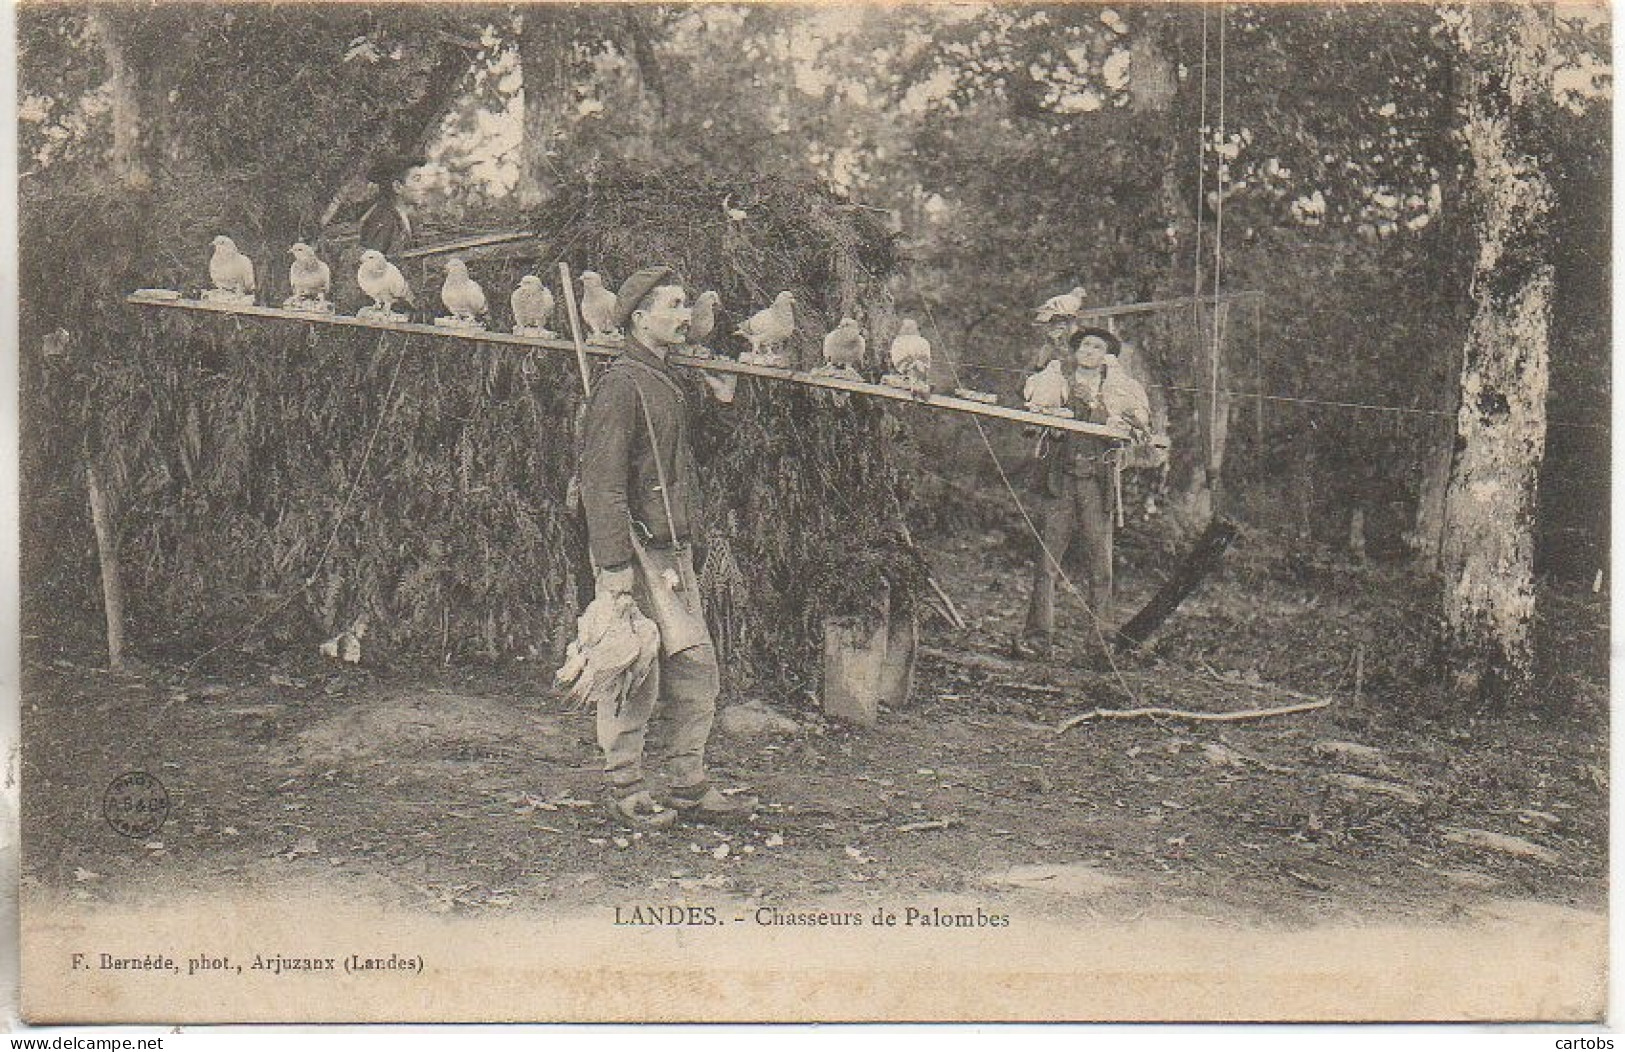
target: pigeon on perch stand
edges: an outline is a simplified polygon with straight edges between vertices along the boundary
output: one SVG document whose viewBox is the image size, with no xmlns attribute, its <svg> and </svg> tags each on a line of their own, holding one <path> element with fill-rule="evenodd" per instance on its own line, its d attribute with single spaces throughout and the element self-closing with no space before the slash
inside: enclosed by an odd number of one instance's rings
<svg viewBox="0 0 1625 1052">
<path fill-rule="evenodd" d="M 485 326 L 480 317 L 487 312 L 487 301 L 483 290 L 479 284 L 470 277 L 467 265 L 463 260 L 453 257 L 445 263 L 446 274 L 441 293 L 442 302 L 450 313 L 450 317 L 436 317 L 435 324 L 440 327 L 470 330 L 483 330 Z"/>
<path fill-rule="evenodd" d="M 582 295 L 579 313 L 590 329 L 588 342 L 604 345 L 617 345 L 624 342 L 624 334 L 616 323 L 618 298 L 615 292 L 607 288 L 601 275 L 592 271 L 586 271 L 581 274 Z"/>
<path fill-rule="evenodd" d="M 294 259 L 289 271 L 290 297 L 284 301 L 283 307 L 288 310 L 329 315 L 334 312 L 329 297 L 331 285 L 330 267 L 318 258 L 313 248 L 306 243 L 300 242 L 293 245 L 289 250 Z"/>
<path fill-rule="evenodd" d="M 740 363 L 783 369 L 790 368 L 790 361 L 780 348 L 794 332 L 794 295 L 788 291 L 781 291 L 770 306 L 756 313 L 736 330 L 736 335 L 744 336 L 751 343 L 751 351 L 740 355 Z"/>
<path fill-rule="evenodd" d="M 393 308 L 396 301 L 403 301 L 410 306 L 416 306 L 410 287 L 398 268 L 387 260 L 381 252 L 370 248 L 362 253 L 357 274 L 358 286 L 374 301 L 373 305 L 362 307 L 356 317 L 389 322 L 407 322 L 408 316 L 395 312 Z"/>
<path fill-rule="evenodd" d="M 856 368 L 864 359 L 866 348 L 866 339 L 856 320 L 848 317 L 842 319 L 838 326 L 824 337 L 823 344 L 824 364 L 813 370 L 811 375 L 861 381 L 862 377 Z"/>
<path fill-rule="evenodd" d="M 890 359 L 894 371 L 884 375 L 882 379 L 883 384 L 908 391 L 918 398 L 924 399 L 930 395 L 930 374 L 932 351 L 930 343 L 920 334 L 917 322 L 912 319 L 904 319 L 890 349 Z"/>
<path fill-rule="evenodd" d="M 553 338 L 557 335 L 546 327 L 555 306 L 555 298 L 550 290 L 537 275 L 525 275 L 511 295 L 510 301 L 514 322 L 514 335 L 541 338 Z"/>
<path fill-rule="evenodd" d="M 720 297 L 717 292 L 708 290 L 700 295 L 693 306 L 687 337 L 688 344 L 682 352 L 689 357 L 705 359 L 715 356 L 703 343 L 715 330 L 716 312 L 720 304 Z"/>
<path fill-rule="evenodd" d="M 212 239 L 213 253 L 210 260 L 209 271 L 213 288 L 204 291 L 202 298 L 205 302 L 249 306 L 254 305 L 255 275 L 253 263 L 247 256 L 238 251 L 232 239 L 222 235 Z"/>
</svg>

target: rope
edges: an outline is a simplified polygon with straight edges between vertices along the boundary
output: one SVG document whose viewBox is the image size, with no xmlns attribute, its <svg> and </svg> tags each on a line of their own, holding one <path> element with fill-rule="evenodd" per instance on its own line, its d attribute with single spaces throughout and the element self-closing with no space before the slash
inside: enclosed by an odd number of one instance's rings
<svg viewBox="0 0 1625 1052">
<path fill-rule="evenodd" d="M 1221 387 L 1217 393 L 1229 397 L 1354 410 L 1454 418 L 1458 415 L 1454 410 L 1335 400 L 1273 394 L 1254 390 L 1243 391 Z M 1192 393 L 1211 393 L 1210 387 L 1142 382 L 1142 386 L 1151 389 Z M 964 367 L 973 371 L 978 370 L 1024 376 L 1031 376 L 1030 370 L 979 363 L 970 363 Z M 1548 421 L 1547 427 L 1590 430 L 1609 430 L 1608 424 L 1559 421 Z"/>
<path fill-rule="evenodd" d="M 1077 598 L 1088 615 L 1090 625 L 1103 652 L 1116 683 L 1129 699 L 1137 705 L 1139 701 L 1114 659 L 1100 618 L 1066 572 L 1059 556 L 1066 553 L 1054 553 L 1045 542 L 1041 531 L 1023 503 L 1018 492 L 999 458 L 980 418 L 973 416 L 979 437 L 993 462 L 1001 480 L 1028 529 L 1040 547 L 1042 556 L 1054 568 L 1065 589 Z M 905 273 L 934 333 L 941 344 L 943 357 L 951 372 L 956 386 L 961 384 L 959 370 L 954 357 L 948 350 L 943 331 L 936 321 L 928 299 L 922 293 L 915 278 L 912 267 L 908 266 Z"/>
</svg>

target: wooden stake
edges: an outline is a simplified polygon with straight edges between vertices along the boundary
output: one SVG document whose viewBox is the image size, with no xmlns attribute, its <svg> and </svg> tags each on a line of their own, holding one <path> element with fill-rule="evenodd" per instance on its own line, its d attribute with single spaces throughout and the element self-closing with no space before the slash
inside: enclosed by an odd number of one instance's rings
<svg viewBox="0 0 1625 1052">
<path fill-rule="evenodd" d="M 567 263 L 560 261 L 558 265 L 563 295 L 565 300 L 580 375 L 584 392 L 587 396 L 591 395 L 590 367 L 588 363 L 586 347 L 581 328 L 581 323 L 572 283 L 570 269 Z"/>
<path fill-rule="evenodd" d="M 116 541 L 109 508 L 94 466 L 86 462 L 85 476 L 93 526 L 96 538 L 101 577 L 107 633 L 109 668 L 114 671 L 122 670 L 123 628 L 123 615 L 124 603 Z"/>
</svg>

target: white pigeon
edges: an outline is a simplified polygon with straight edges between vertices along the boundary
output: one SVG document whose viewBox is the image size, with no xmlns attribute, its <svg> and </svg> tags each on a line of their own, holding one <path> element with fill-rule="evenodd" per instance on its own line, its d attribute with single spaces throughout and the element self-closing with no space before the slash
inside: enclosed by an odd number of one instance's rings
<svg viewBox="0 0 1625 1052">
<path fill-rule="evenodd" d="M 555 300 L 550 290 L 537 275 L 524 275 L 511 295 L 510 300 L 515 328 L 545 330 L 555 306 Z"/>
<path fill-rule="evenodd" d="M 794 295 L 788 291 L 781 291 L 770 306 L 756 313 L 736 330 L 736 335 L 744 336 L 751 344 L 753 354 L 772 353 L 794 333 Z"/>
<path fill-rule="evenodd" d="M 238 251 L 232 239 L 222 235 L 214 238 L 212 242 L 214 251 L 210 261 L 210 277 L 215 288 L 242 294 L 252 294 L 255 289 L 254 267 L 250 259 Z"/>
<path fill-rule="evenodd" d="M 408 305 L 416 306 L 411 290 L 400 270 L 375 249 L 368 249 L 361 255 L 357 278 L 360 288 L 371 298 L 379 309 L 387 313 L 392 313 L 394 300 L 404 300 Z"/>
<path fill-rule="evenodd" d="M 922 383 L 928 380 L 931 363 L 931 344 L 920 335 L 917 323 L 912 319 L 904 319 L 890 349 L 891 362 L 896 372 L 914 381 Z"/>
<path fill-rule="evenodd" d="M 592 335 L 601 339 L 620 331 L 620 327 L 615 324 L 615 309 L 619 301 L 613 292 L 604 287 L 604 279 L 591 270 L 583 270 L 581 274 L 581 318 L 592 331 Z"/>
<path fill-rule="evenodd" d="M 454 318 L 469 321 L 486 312 L 487 302 L 483 290 L 476 281 L 470 278 L 466 263 L 455 256 L 445 263 L 446 276 L 441 292 L 442 302 Z"/>
<path fill-rule="evenodd" d="M 1035 311 L 1035 321 L 1042 324 L 1056 320 L 1074 317 L 1083 307 L 1087 289 L 1080 285 L 1073 288 L 1070 292 L 1052 297 Z"/>
<path fill-rule="evenodd" d="M 866 340 L 856 320 L 845 316 L 836 328 L 826 335 L 823 342 L 823 352 L 826 365 L 835 368 L 853 369 L 863 362 L 866 349 Z"/>
<path fill-rule="evenodd" d="M 1023 397 L 1029 408 L 1038 411 L 1048 411 L 1066 406 L 1070 396 L 1070 380 L 1063 374 L 1063 360 L 1055 359 L 1047 364 L 1044 369 L 1028 378 L 1024 384 Z"/>
<path fill-rule="evenodd" d="M 289 272 L 290 288 L 295 298 L 311 300 L 323 300 L 327 298 L 331 287 L 330 267 L 317 257 L 315 251 L 307 244 L 301 242 L 293 245 L 289 252 L 295 257 Z"/>
<path fill-rule="evenodd" d="M 698 298 L 693 307 L 689 326 L 688 341 L 694 344 L 704 340 L 715 330 L 716 310 L 720 303 L 720 295 L 714 291 L 706 291 Z"/>
</svg>

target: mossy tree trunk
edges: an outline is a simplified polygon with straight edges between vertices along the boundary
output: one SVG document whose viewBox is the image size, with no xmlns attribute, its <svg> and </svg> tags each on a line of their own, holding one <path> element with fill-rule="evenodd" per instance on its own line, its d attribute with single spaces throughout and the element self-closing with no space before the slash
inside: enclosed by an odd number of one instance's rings
<svg viewBox="0 0 1625 1052">
<path fill-rule="evenodd" d="M 1545 446 L 1549 332 L 1553 278 L 1549 247 L 1549 211 L 1554 197 L 1545 169 L 1541 122 L 1550 98 L 1553 13 L 1545 4 L 1470 5 L 1460 32 L 1468 85 L 1465 132 L 1473 165 L 1472 183 L 1479 248 L 1472 283 L 1474 314 L 1465 344 L 1454 456 L 1446 503 L 1441 565 L 1444 575 L 1445 659 L 1453 684 L 1464 700 L 1497 706 L 1527 690 L 1533 669 L 1533 545 L 1537 476 Z"/>
<path fill-rule="evenodd" d="M 115 178 L 126 187 L 141 189 L 150 185 L 151 177 L 144 144 L 140 73 L 127 50 L 124 32 L 114 12 L 98 7 L 88 9 L 86 25 L 101 50 L 106 72 L 112 136 L 110 159 Z"/>
</svg>

